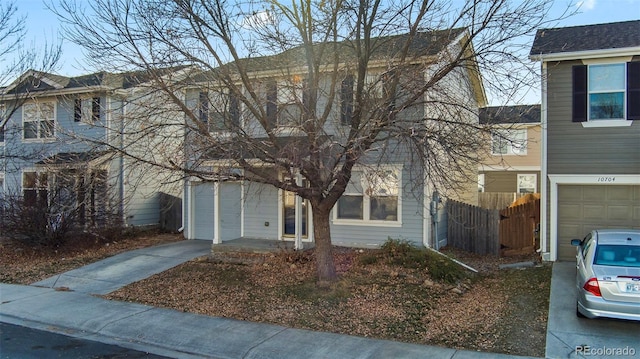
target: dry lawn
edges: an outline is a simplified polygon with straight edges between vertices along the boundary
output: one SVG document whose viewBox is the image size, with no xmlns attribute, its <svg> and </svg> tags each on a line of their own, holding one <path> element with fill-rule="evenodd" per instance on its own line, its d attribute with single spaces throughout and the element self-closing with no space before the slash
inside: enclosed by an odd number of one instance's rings
<svg viewBox="0 0 640 359">
<path fill-rule="evenodd" d="M 502 258 L 471 255 L 463 252 L 448 250 L 447 254 L 479 270 L 479 274 L 473 275 L 439 256 L 429 255 L 423 251 L 407 251 L 400 246 L 375 251 L 336 248 L 334 255 L 341 280 L 329 288 L 319 288 L 314 284 L 315 262 L 313 251 L 299 252 L 284 251 L 272 254 L 227 253 L 203 257 L 123 288 L 109 295 L 108 299 L 130 301 L 195 313 L 277 324 L 292 327 L 472 350 L 535 356 L 544 356 L 547 312 L 551 269 L 547 264 L 525 269 L 498 270 L 499 263 L 536 260 L 533 256 Z M 0 281 L 7 283 L 28 284 L 127 250 L 180 240 L 181 235 L 161 234 L 145 234 L 106 243 L 88 239 L 76 241 L 60 248 L 31 248 L 6 240 L 0 241 Z"/>
</svg>

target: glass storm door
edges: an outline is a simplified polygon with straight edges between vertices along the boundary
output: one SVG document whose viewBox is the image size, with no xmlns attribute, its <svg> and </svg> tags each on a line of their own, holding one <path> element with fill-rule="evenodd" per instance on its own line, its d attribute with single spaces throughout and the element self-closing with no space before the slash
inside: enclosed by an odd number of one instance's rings
<svg viewBox="0 0 640 359">
<path fill-rule="evenodd" d="M 283 235 L 287 237 L 294 237 L 296 232 L 297 219 L 296 215 L 301 216 L 301 228 L 300 233 L 302 237 L 307 237 L 308 229 L 308 200 L 302 200 L 299 211 L 296 211 L 296 197 L 295 193 L 287 191 L 283 191 Z M 303 185 L 306 185 L 306 180 L 303 180 Z"/>
</svg>

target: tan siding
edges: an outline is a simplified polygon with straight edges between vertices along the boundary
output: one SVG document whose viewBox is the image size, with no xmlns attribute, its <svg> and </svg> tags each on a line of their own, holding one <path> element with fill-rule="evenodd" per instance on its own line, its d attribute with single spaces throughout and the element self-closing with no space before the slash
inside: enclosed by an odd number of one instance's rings
<svg viewBox="0 0 640 359">
<path fill-rule="evenodd" d="M 541 125 L 536 125 L 527 127 L 527 151 L 526 155 L 493 155 L 483 161 L 483 165 L 484 165 L 490 168 L 506 168 L 520 166 L 534 166 L 539 168 L 541 164 Z M 488 143 L 492 142 L 490 138 L 488 138 Z"/>
<path fill-rule="evenodd" d="M 549 64 L 548 73 L 548 174 L 640 174 L 640 121 L 635 121 L 631 127 L 593 128 L 583 128 L 582 123 L 572 123 L 571 118 L 571 103 L 572 82 L 571 75 L 572 65 L 581 63 L 574 61 Z"/>
<path fill-rule="evenodd" d="M 479 172 L 485 174 L 485 192 L 517 192 L 517 180 L 518 174 L 536 174 L 537 181 L 536 186 L 537 191 L 540 192 L 540 177 L 541 175 L 539 171 L 489 171 L 485 172 Z"/>
</svg>

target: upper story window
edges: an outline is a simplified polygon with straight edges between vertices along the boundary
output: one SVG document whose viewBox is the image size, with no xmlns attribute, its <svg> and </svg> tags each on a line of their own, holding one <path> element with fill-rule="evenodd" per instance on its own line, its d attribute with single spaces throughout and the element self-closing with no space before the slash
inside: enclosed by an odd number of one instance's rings
<svg viewBox="0 0 640 359">
<path fill-rule="evenodd" d="M 92 98 L 78 98 L 74 99 L 74 122 L 91 123 L 96 122 L 100 120 L 100 97 L 96 97 Z"/>
<path fill-rule="evenodd" d="M 601 124 L 605 126 L 609 124 L 631 125 L 624 120 L 640 120 L 640 62 L 625 62 L 601 64 L 581 65 L 573 66 L 572 73 L 573 88 L 572 117 L 573 122 L 588 122 L 593 121 L 594 125 Z M 590 125 L 585 123 L 585 127 Z"/>
<path fill-rule="evenodd" d="M 198 102 L 198 116 L 199 120 L 207 125 L 210 132 L 230 131 L 239 126 L 240 122 L 240 110 L 238 98 L 227 91 L 216 91 L 214 92 L 200 92 Z"/>
<path fill-rule="evenodd" d="M 589 91 L 588 102 L 588 114 L 589 120 L 624 119 L 625 89 L 625 68 L 624 64 L 608 64 L 604 65 L 592 65 L 588 67 L 588 87 Z"/>
<path fill-rule="evenodd" d="M 352 171 L 352 177 L 344 193 L 338 201 L 334 216 L 335 220 L 339 223 L 348 224 L 359 224 L 374 223 L 378 224 L 393 223 L 400 223 L 401 203 L 400 197 L 401 187 L 401 172 L 399 168 L 381 168 L 377 169 Z"/>
<path fill-rule="evenodd" d="M 492 155 L 525 155 L 527 152 L 527 129 L 503 129 L 501 130 L 497 130 L 492 133 Z"/>
<path fill-rule="evenodd" d="M 268 126 L 272 128 L 279 127 L 289 127 L 301 124 L 304 114 L 304 110 L 309 102 L 308 94 L 306 90 L 307 84 L 306 80 L 300 76 L 296 75 L 287 80 L 275 81 L 277 80 L 271 80 L 266 83 L 266 121 Z"/>
<path fill-rule="evenodd" d="M 55 135 L 55 102 L 32 102 L 30 103 L 26 103 L 22 106 L 23 128 L 23 139 L 28 140 L 53 138 Z"/>
</svg>

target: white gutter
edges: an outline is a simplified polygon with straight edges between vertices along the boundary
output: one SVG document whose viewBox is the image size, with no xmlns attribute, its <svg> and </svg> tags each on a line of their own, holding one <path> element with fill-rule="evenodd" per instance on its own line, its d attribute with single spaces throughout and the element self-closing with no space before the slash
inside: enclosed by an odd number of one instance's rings
<svg viewBox="0 0 640 359">
<path fill-rule="evenodd" d="M 637 55 L 640 51 L 640 46 L 628 48 L 604 49 L 581 51 L 568 52 L 532 55 L 529 58 L 534 61 L 558 61 L 582 59 L 611 57 L 622 56 L 630 56 Z"/>
</svg>

